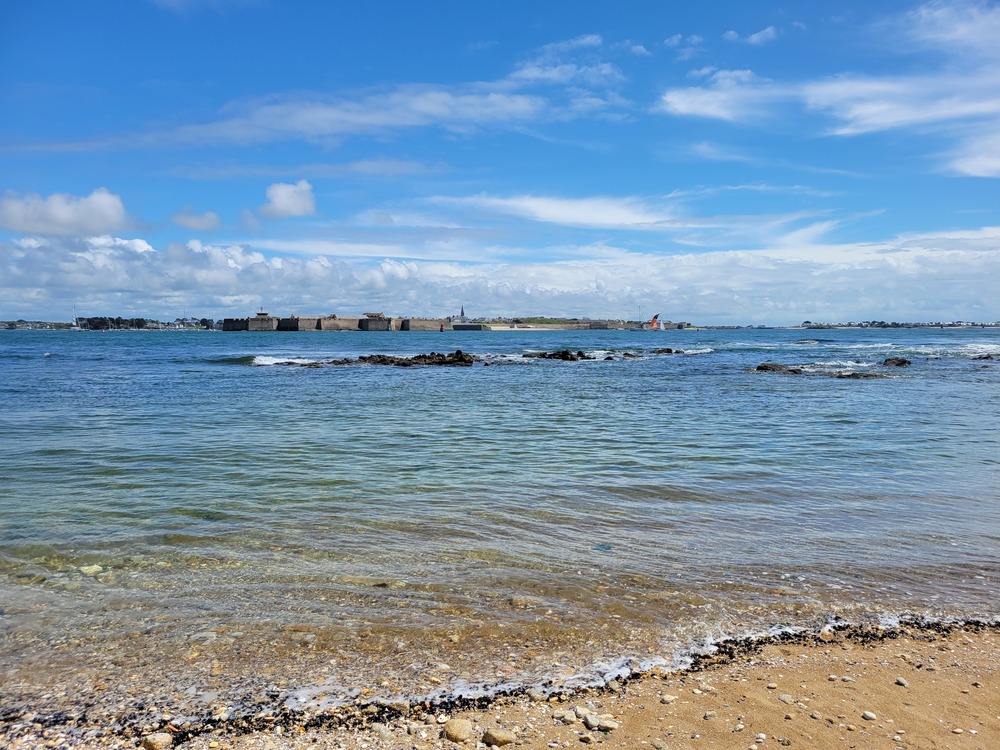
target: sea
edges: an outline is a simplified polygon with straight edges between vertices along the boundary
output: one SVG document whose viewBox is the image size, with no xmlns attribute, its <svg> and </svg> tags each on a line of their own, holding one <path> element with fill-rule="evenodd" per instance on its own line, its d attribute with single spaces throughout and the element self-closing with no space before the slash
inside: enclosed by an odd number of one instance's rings
<svg viewBox="0 0 1000 750">
<path fill-rule="evenodd" d="M 420 332 L 0 331 L 0 683 L 0 702 L 71 702 L 118 684 L 167 706 L 174 700 L 218 702 L 265 684 L 287 706 L 320 709 L 354 701 L 431 700 L 523 689 L 568 690 L 657 665 L 678 666 L 724 639 L 849 623 L 887 625 L 903 619 L 995 619 L 1000 613 L 1000 328 L 796 329 Z M 379 353 L 403 357 L 459 349 L 478 358 L 471 367 L 400 366 L 337 362 Z M 562 350 L 585 355 L 572 361 L 523 356 Z M 791 365 L 792 372 L 758 371 L 764 362 Z"/>
</svg>

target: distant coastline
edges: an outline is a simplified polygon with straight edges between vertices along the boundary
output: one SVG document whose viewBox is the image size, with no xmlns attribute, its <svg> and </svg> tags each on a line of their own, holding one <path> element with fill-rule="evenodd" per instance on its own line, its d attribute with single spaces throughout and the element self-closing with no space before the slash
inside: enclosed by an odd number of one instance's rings
<svg viewBox="0 0 1000 750">
<path fill-rule="evenodd" d="M 298 331 L 376 331 L 425 331 L 478 330 L 486 331 L 537 330 L 654 330 L 648 322 L 635 320 L 543 317 L 539 316 L 460 318 L 454 315 L 437 318 L 408 316 L 390 317 L 379 314 L 308 316 L 293 315 L 282 317 L 259 313 L 254 317 L 214 319 L 206 317 L 187 317 L 166 321 L 145 317 L 98 316 L 79 318 L 73 322 L 20 319 L 14 320 L 0 320 L 0 330 L 92 330 L 102 331 L 137 330 Z M 655 330 L 704 330 L 776 329 L 829 330 L 836 329 L 991 328 L 1000 327 L 1000 321 L 928 321 L 890 322 L 878 320 L 825 323 L 808 320 L 796 325 L 725 324 L 704 324 L 664 321 Z"/>
</svg>

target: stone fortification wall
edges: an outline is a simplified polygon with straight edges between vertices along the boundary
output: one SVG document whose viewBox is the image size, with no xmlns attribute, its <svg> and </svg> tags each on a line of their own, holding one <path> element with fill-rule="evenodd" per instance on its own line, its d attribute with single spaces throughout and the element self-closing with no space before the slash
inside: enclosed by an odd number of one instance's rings
<svg viewBox="0 0 1000 750">
<path fill-rule="evenodd" d="M 278 317 L 257 314 L 259 315 L 248 319 L 248 331 L 273 331 L 277 330 L 279 321 Z"/>
<path fill-rule="evenodd" d="M 223 321 L 223 331 L 245 331 L 249 330 L 247 318 L 225 318 Z"/>
</svg>

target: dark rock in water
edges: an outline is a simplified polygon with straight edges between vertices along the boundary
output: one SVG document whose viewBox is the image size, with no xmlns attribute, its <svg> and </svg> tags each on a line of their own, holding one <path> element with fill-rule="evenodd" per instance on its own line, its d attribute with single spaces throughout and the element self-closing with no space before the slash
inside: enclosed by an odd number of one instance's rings
<svg viewBox="0 0 1000 750">
<path fill-rule="evenodd" d="M 458 349 L 453 353 L 448 354 L 432 352 L 428 354 L 420 354 L 408 358 L 382 354 L 362 356 L 358 358 L 358 362 L 369 364 L 404 367 L 419 366 L 472 366 L 477 358 Z"/>
<path fill-rule="evenodd" d="M 985 354 L 983 355 L 979 355 L 972 358 L 975 360 L 986 360 L 991 361 L 995 359 L 994 355 L 990 354 Z"/>
<path fill-rule="evenodd" d="M 668 347 L 664 348 L 654 349 L 653 352 L 655 354 L 671 354 L 676 353 L 674 349 Z"/>
<path fill-rule="evenodd" d="M 902 367 L 909 366 L 912 364 L 910 360 L 900 357 L 892 357 L 884 359 L 883 363 L 884 366 Z"/>
<path fill-rule="evenodd" d="M 569 349 L 552 352 L 531 352 L 523 354 L 523 358 L 531 358 L 548 359 L 564 361 L 594 360 L 595 358 L 586 354 L 582 351 L 572 352 Z"/>
<path fill-rule="evenodd" d="M 768 372 L 774 372 L 788 374 L 801 374 L 805 371 L 801 367 L 797 367 L 790 365 L 782 364 L 771 362 L 766 362 L 759 365 L 755 368 L 757 371 Z"/>
<path fill-rule="evenodd" d="M 623 358 L 630 359 L 639 358 L 639 355 L 631 352 L 626 352 L 623 354 Z"/>
<path fill-rule="evenodd" d="M 861 373 L 851 371 L 853 372 L 845 372 L 837 373 L 833 376 L 839 379 L 875 379 L 886 376 L 876 373 Z"/>
<path fill-rule="evenodd" d="M 609 355 L 604 358 L 604 361 L 614 361 L 614 357 Z"/>
</svg>

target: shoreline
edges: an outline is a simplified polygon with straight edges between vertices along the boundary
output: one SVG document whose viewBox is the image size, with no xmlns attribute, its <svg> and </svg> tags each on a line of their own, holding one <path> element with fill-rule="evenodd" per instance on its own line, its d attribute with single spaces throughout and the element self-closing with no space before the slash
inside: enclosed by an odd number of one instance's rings
<svg viewBox="0 0 1000 750">
<path fill-rule="evenodd" d="M 546 694 L 543 688 L 514 688 L 488 697 L 443 699 L 435 702 L 365 702 L 319 711 L 287 708 L 279 694 L 240 707 L 209 705 L 206 713 L 180 721 L 163 706 L 161 721 L 140 725 L 121 715 L 112 728 L 88 723 L 86 705 L 45 715 L 8 706 L 0 708 L 0 736 L 11 750 L 41 747 L 93 748 L 136 747 L 200 750 L 368 747 L 372 750 L 473 748 L 484 739 L 509 739 L 524 748 L 551 748 L 598 744 L 611 748 L 651 747 L 655 750 L 702 747 L 765 748 L 793 745 L 803 747 L 990 748 L 1000 740 L 1000 619 L 985 620 L 904 622 L 891 627 L 845 624 L 818 631 L 799 631 L 719 641 L 680 670 L 658 667 L 610 680 L 607 685 Z M 460 738 L 468 733 L 466 742 L 454 743 L 444 735 Z"/>
</svg>

